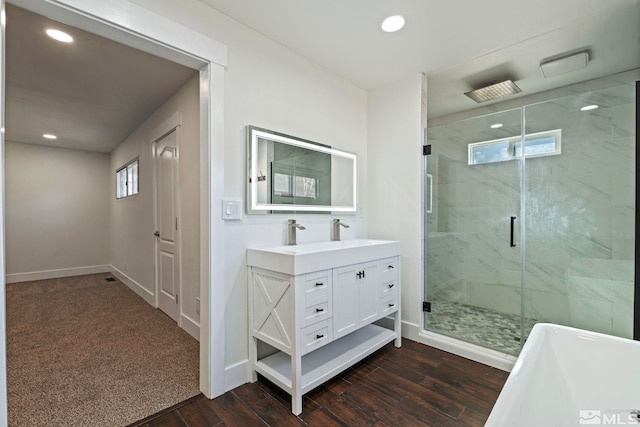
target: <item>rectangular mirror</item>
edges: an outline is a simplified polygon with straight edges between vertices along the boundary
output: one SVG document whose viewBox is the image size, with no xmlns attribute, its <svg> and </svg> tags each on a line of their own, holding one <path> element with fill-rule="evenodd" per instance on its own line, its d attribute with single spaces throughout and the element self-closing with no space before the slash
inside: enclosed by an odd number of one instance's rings
<svg viewBox="0 0 640 427">
<path fill-rule="evenodd" d="M 260 128 L 247 126 L 247 214 L 283 213 L 311 213 L 356 212 L 357 155 L 334 149 L 327 145 L 320 144 Z"/>
</svg>

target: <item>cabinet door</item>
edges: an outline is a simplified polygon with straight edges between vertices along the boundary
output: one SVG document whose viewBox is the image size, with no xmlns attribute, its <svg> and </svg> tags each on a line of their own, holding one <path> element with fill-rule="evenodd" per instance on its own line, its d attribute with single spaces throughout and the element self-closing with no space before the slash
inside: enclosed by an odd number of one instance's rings
<svg viewBox="0 0 640 427">
<path fill-rule="evenodd" d="M 339 338 L 355 330 L 359 327 L 358 291 L 358 279 L 356 275 L 359 271 L 357 265 L 353 265 L 344 267 L 333 269 L 333 317 L 334 339 Z"/>
<path fill-rule="evenodd" d="M 358 300 L 359 312 L 359 326 L 363 326 L 375 320 L 377 316 L 380 307 L 379 298 L 379 287 L 380 280 L 379 261 L 360 264 L 357 267 L 357 272 L 362 272 L 361 277 L 357 279 L 359 296 Z"/>
</svg>

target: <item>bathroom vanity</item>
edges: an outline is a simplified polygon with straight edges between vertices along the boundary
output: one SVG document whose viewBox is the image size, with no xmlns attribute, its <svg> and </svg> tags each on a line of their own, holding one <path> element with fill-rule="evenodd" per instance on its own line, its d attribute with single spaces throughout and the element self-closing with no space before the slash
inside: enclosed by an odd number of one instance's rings
<svg viewBox="0 0 640 427">
<path fill-rule="evenodd" d="M 392 341 L 400 348 L 401 342 L 400 291 L 401 286 L 400 264 L 401 242 L 374 240 L 347 240 L 265 248 L 251 248 L 247 250 L 250 340 L 249 347 L 252 382 L 256 380 L 259 372 L 292 396 L 292 412 L 297 415 L 302 412 L 302 396 Z M 267 343 L 273 350 L 265 357 L 258 358 L 259 342 Z M 387 317 L 393 318 L 385 324 L 394 325 L 390 328 L 373 323 Z"/>
</svg>

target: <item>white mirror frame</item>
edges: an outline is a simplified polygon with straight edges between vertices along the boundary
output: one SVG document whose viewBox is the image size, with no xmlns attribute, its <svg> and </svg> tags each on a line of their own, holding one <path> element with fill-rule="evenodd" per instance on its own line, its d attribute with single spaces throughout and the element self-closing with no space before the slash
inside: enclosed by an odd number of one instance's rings
<svg viewBox="0 0 640 427">
<path fill-rule="evenodd" d="M 257 213 L 268 213 L 265 211 L 325 212 L 355 213 L 357 208 L 356 204 L 357 196 L 357 155 L 324 146 L 311 143 L 298 139 L 277 133 L 253 127 L 248 127 L 248 180 L 248 214 Z M 351 206 L 296 205 L 298 204 L 278 204 L 258 203 L 258 190 L 257 186 L 258 180 L 258 138 L 265 139 L 299 147 L 344 158 L 352 161 L 353 167 L 352 185 L 353 195 Z"/>
</svg>

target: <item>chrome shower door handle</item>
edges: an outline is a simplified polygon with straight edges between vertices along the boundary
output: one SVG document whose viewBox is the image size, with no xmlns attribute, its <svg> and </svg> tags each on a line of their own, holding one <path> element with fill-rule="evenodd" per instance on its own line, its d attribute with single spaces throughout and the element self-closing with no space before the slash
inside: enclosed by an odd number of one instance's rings
<svg viewBox="0 0 640 427">
<path fill-rule="evenodd" d="M 510 247 L 516 247 L 515 240 L 514 241 L 515 237 L 514 231 L 515 221 L 518 218 L 515 216 L 511 216 L 510 219 Z"/>
<path fill-rule="evenodd" d="M 426 174 L 428 190 L 428 206 L 425 213 L 429 214 L 433 212 L 433 176 L 430 174 Z"/>
</svg>

